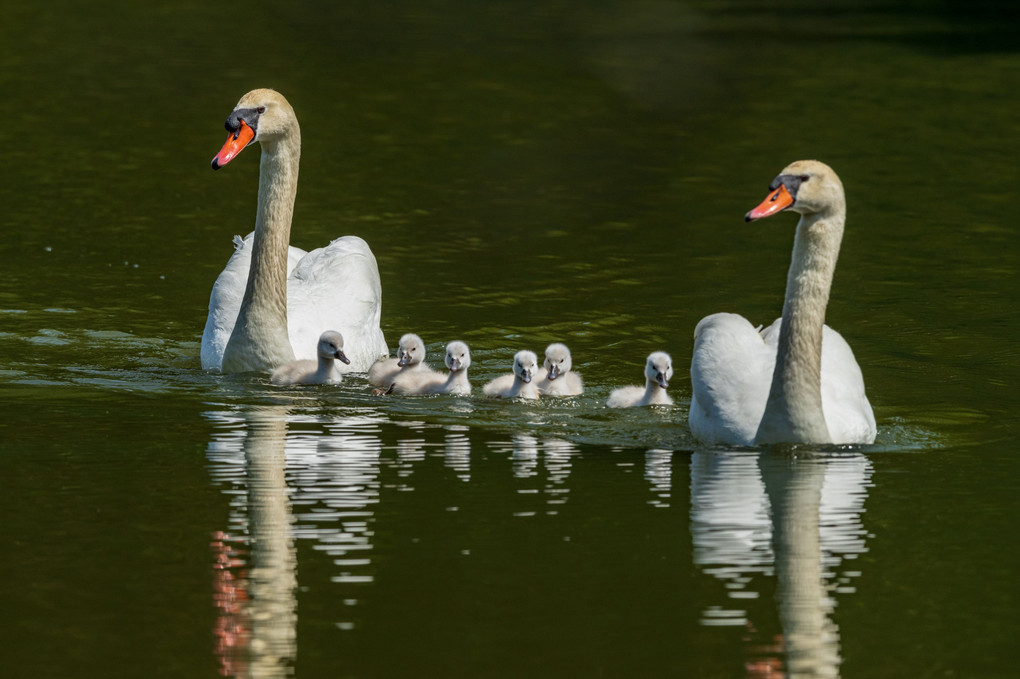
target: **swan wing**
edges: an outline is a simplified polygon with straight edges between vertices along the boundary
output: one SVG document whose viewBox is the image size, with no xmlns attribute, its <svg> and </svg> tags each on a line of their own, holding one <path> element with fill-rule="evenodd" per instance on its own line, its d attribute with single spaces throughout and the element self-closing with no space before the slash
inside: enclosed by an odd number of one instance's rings
<svg viewBox="0 0 1020 679">
<path fill-rule="evenodd" d="M 314 358 L 319 335 L 326 330 L 337 330 L 344 336 L 344 351 L 351 363 L 343 368 L 344 372 L 366 372 L 380 356 L 385 356 L 388 351 L 380 325 L 381 307 L 381 284 L 376 260 L 366 241 L 356 236 L 345 236 L 308 253 L 299 261 L 288 279 L 288 329 L 296 358 Z"/>
<path fill-rule="evenodd" d="M 627 386 L 614 389 L 608 397 L 605 405 L 609 408 L 622 408 L 633 407 L 640 403 L 645 392 L 644 387 L 634 386 Z"/>
<path fill-rule="evenodd" d="M 823 412 L 830 435 L 834 443 L 874 443 L 877 429 L 873 411 L 866 395 L 862 372 L 848 343 L 839 333 L 826 325 L 823 330 L 821 389 Z"/>
<path fill-rule="evenodd" d="M 430 371 L 406 371 L 395 376 L 392 383 L 393 391 L 398 394 L 412 395 L 431 394 L 441 393 L 443 388 L 447 381 L 448 376 Z"/>
<path fill-rule="evenodd" d="M 483 394 L 492 397 L 503 397 L 511 392 L 516 377 L 512 374 L 507 374 L 494 379 L 483 386 Z"/>
<path fill-rule="evenodd" d="M 825 324 L 823 330 L 821 374 L 821 392 L 823 413 L 828 431 L 834 443 L 874 443 L 877 429 L 873 411 L 866 396 L 863 375 L 850 346 L 840 333 Z M 778 319 L 762 332 L 765 341 L 771 348 L 774 356 L 777 350 L 782 319 Z"/>
<path fill-rule="evenodd" d="M 696 327 L 691 367 L 692 395 L 689 417 L 691 432 L 700 442 L 736 445 L 752 445 L 767 402 L 776 353 L 775 342 L 768 342 L 770 328 L 761 333 L 742 316 L 729 313 L 717 313 L 702 319 Z"/>
<path fill-rule="evenodd" d="M 389 387 L 396 375 L 400 372 L 401 368 L 398 364 L 398 358 L 387 357 L 378 360 L 368 369 L 368 382 L 374 386 L 381 387 Z"/>
</svg>

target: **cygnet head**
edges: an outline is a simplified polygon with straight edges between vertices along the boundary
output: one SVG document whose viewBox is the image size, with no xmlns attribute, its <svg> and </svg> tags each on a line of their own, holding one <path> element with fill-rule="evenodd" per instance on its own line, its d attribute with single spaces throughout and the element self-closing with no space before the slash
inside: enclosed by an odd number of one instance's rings
<svg viewBox="0 0 1020 679">
<path fill-rule="evenodd" d="M 401 337 L 398 344 L 398 360 L 397 365 L 401 367 L 420 364 L 425 359 L 425 347 L 421 338 L 414 333 L 408 333 Z"/>
<path fill-rule="evenodd" d="M 530 383 L 538 367 L 537 355 L 533 351 L 523 350 L 514 355 L 513 372 L 523 383 Z"/>
<path fill-rule="evenodd" d="M 326 331 L 320 336 L 317 349 L 319 357 L 329 359 L 337 359 L 346 364 L 350 364 L 350 360 L 346 356 L 343 351 L 344 341 L 342 335 L 336 331 Z"/>
<path fill-rule="evenodd" d="M 446 350 L 446 356 L 444 361 L 448 369 L 452 372 L 456 372 L 466 370 L 471 364 L 470 352 L 468 347 L 463 341 L 453 341 L 448 344 Z"/>
<path fill-rule="evenodd" d="M 801 160 L 790 164 L 773 180 L 769 187 L 770 192 L 763 202 L 745 215 L 745 221 L 752 221 L 788 210 L 804 215 L 808 215 L 845 210 L 845 196 L 842 183 L 834 171 L 827 164 L 814 160 Z"/>
<path fill-rule="evenodd" d="M 670 355 L 664 352 L 654 352 L 648 356 L 646 363 L 645 372 L 646 380 L 657 382 L 662 389 L 668 388 L 669 381 L 673 375 L 673 369 Z"/>
<path fill-rule="evenodd" d="M 572 369 L 572 361 L 570 352 L 567 346 L 561 343 L 552 343 L 545 350 L 545 354 L 544 367 L 547 372 L 547 376 L 550 381 L 554 380 L 561 375 L 568 372 Z"/>
</svg>

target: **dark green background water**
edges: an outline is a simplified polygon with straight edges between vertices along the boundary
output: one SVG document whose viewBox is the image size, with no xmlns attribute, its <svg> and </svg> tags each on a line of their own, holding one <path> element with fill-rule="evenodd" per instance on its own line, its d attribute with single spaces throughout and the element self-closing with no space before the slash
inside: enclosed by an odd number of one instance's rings
<svg viewBox="0 0 1020 679">
<path fill-rule="evenodd" d="M 1017 151 L 1020 147 L 1020 58 L 1016 9 L 1008 3 L 450 2 L 420 3 L 25 3 L 0 9 L 0 384 L 3 490 L 0 494 L 0 669 L 9 677 L 258 676 L 760 676 L 784 661 L 792 674 L 857 677 L 1013 677 L 1017 673 L 1018 351 Z M 309 250 L 347 232 L 364 236 L 377 254 L 384 288 L 383 328 L 391 345 L 408 330 L 422 335 L 437 365 L 446 341 L 462 338 L 473 347 L 475 386 L 507 370 L 514 351 L 566 340 L 589 388 L 583 398 L 526 405 L 451 398 L 379 399 L 356 377 L 338 388 L 277 389 L 260 380 L 202 373 L 198 345 L 212 281 L 254 219 L 258 153 L 253 149 L 215 175 L 208 162 L 226 137 L 221 124 L 243 92 L 262 85 L 280 89 L 298 111 L 305 143 L 292 243 Z M 700 450 L 685 427 L 693 327 L 707 313 L 732 310 L 764 323 L 779 314 L 793 233 L 793 216 L 745 226 L 742 219 L 784 164 L 804 156 L 822 159 L 839 171 L 848 193 L 848 225 L 827 319 L 854 346 L 880 426 L 876 445 L 852 450 L 765 454 Z M 674 409 L 615 412 L 601 406 L 612 387 L 640 381 L 643 358 L 659 348 L 675 357 Z"/>
</svg>

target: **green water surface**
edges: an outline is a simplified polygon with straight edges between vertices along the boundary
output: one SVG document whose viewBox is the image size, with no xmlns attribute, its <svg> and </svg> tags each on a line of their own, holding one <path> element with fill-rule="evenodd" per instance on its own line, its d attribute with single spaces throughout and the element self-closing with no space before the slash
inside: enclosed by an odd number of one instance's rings
<svg viewBox="0 0 1020 679">
<path fill-rule="evenodd" d="M 1016 8 L 993 2 L 515 2 L 71 3 L 59 0 L 0 9 L 0 479 L 0 675 L 7 677 L 749 677 L 1015 677 L 1018 616 L 1018 256 L 1020 49 Z M 254 225 L 258 151 L 253 148 L 215 175 L 208 164 L 225 139 L 223 121 L 244 91 L 279 88 L 299 115 L 304 143 L 292 243 L 309 250 L 345 233 L 365 237 L 377 256 L 384 290 L 383 329 L 391 348 L 405 331 L 420 333 L 437 368 L 446 342 L 461 338 L 472 346 L 474 387 L 508 370 L 514 351 L 565 341 L 587 386 L 583 397 L 526 404 L 447 397 L 379 398 L 359 376 L 338 387 L 276 388 L 262 378 L 203 373 L 198 356 L 210 289 L 239 235 Z M 741 219 L 787 162 L 812 156 L 833 165 L 846 185 L 849 218 L 826 320 L 848 339 L 862 368 L 880 432 L 873 447 L 765 452 L 701 449 L 686 426 L 693 328 L 708 313 L 731 310 L 763 324 L 779 315 L 795 220 L 787 214 L 747 226 Z M 672 353 L 676 407 L 611 412 L 602 405 L 612 388 L 640 382 L 644 357 L 656 349 Z"/>
</svg>

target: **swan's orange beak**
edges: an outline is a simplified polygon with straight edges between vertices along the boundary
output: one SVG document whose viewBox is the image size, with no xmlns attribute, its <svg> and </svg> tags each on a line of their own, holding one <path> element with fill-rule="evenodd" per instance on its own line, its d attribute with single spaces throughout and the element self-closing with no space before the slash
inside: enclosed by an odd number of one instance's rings
<svg viewBox="0 0 1020 679">
<path fill-rule="evenodd" d="M 762 218 L 770 216 L 790 206 L 794 203 L 794 197 L 790 194 L 785 185 L 781 184 L 778 189 L 772 192 L 755 208 L 748 212 L 745 216 L 745 221 L 749 222 Z"/>
<path fill-rule="evenodd" d="M 239 129 L 235 132 L 231 133 L 220 151 L 213 159 L 211 165 L 214 170 L 218 169 L 229 162 L 235 157 L 249 144 L 254 140 L 255 132 L 247 123 L 241 120 Z"/>
</svg>

